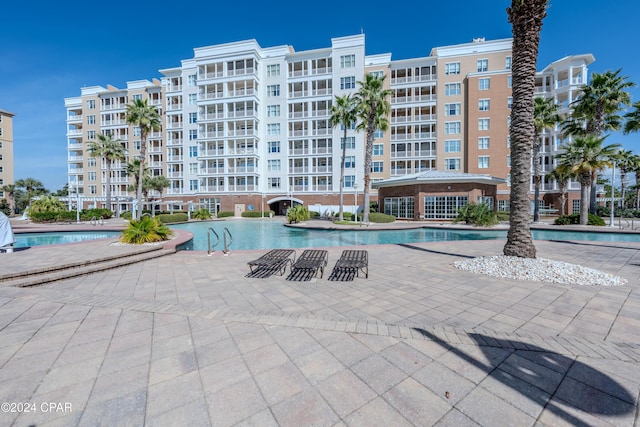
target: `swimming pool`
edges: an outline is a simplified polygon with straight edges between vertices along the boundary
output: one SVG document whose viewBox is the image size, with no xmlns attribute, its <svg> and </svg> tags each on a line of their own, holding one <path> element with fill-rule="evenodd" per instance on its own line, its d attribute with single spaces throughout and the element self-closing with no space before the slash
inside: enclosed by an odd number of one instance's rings
<svg viewBox="0 0 640 427">
<path fill-rule="evenodd" d="M 50 245 L 55 244 L 70 243 L 103 238 L 116 237 L 122 233 L 118 231 L 70 231 L 68 232 L 20 233 L 15 233 L 16 241 L 13 248 L 22 248 L 35 246 Z"/>
<path fill-rule="evenodd" d="M 193 240 L 180 246 L 179 249 L 188 250 L 207 250 L 207 231 L 209 227 L 213 228 L 221 240 L 214 250 L 222 250 L 223 228 L 228 228 L 233 238 L 231 250 L 287 248 L 300 248 L 386 244 L 467 240 L 493 240 L 506 238 L 507 230 L 463 230 L 432 228 L 427 228 L 400 230 L 316 230 L 285 227 L 282 221 L 274 220 L 227 220 L 221 221 L 196 222 L 172 225 L 171 228 L 186 230 L 192 232 L 194 236 Z M 635 234 L 532 230 L 533 237 L 537 240 L 579 240 L 602 241 L 629 241 L 640 242 L 640 235 Z M 216 241 L 213 235 L 212 243 Z"/>
</svg>

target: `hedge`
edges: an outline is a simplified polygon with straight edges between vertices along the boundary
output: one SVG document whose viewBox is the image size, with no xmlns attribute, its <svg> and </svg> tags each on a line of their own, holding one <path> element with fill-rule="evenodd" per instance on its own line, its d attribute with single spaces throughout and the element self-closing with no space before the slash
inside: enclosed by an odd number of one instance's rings
<svg viewBox="0 0 640 427">
<path fill-rule="evenodd" d="M 157 218 L 161 223 L 165 224 L 170 223 L 187 222 L 188 220 L 188 215 L 185 213 L 176 213 L 172 214 L 164 214 L 156 215 L 155 218 Z"/>
<path fill-rule="evenodd" d="M 370 213 L 369 214 L 369 221 L 373 223 L 388 223 L 393 222 L 397 219 L 394 216 L 376 212 L 372 212 Z"/>
<path fill-rule="evenodd" d="M 232 211 L 219 211 L 217 217 L 220 218 L 228 217 L 232 217 L 234 216 L 234 212 Z"/>
<path fill-rule="evenodd" d="M 554 222 L 555 225 L 575 225 L 580 224 L 580 214 L 578 213 L 568 215 L 564 215 L 557 218 Z M 587 225 L 601 226 L 605 226 L 605 221 L 600 217 L 596 215 L 592 214 L 588 214 L 588 221 Z"/>
<path fill-rule="evenodd" d="M 243 211 L 241 215 L 242 217 L 251 218 L 259 218 L 263 216 L 261 211 Z M 264 213 L 264 217 L 269 217 L 271 213 L 273 216 L 274 212 L 275 211 L 265 211 Z"/>
</svg>

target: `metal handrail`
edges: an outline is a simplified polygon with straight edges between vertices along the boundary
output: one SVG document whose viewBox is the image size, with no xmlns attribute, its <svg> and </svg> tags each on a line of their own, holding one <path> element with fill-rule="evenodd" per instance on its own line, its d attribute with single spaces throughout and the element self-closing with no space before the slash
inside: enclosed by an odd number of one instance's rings
<svg viewBox="0 0 640 427">
<path fill-rule="evenodd" d="M 229 252 L 229 247 L 232 243 L 233 242 L 233 238 L 230 232 L 227 227 L 225 227 L 223 232 L 224 246 L 224 255 L 227 255 Z M 227 235 L 228 235 L 230 240 L 228 244 L 227 242 Z"/>
<path fill-rule="evenodd" d="M 212 247 L 214 247 L 218 245 L 220 240 L 219 236 L 215 231 L 214 229 L 210 227 L 207 232 L 208 250 L 208 256 L 210 256 L 213 254 Z M 211 233 L 213 233 L 217 239 L 213 246 L 211 244 Z M 225 248 L 226 246 L 226 241 L 225 243 Z"/>
<path fill-rule="evenodd" d="M 95 226 L 99 223 L 100 225 L 104 225 L 104 217 L 102 216 L 101 215 L 99 219 L 95 216 L 93 216 L 90 221 L 91 225 Z"/>
</svg>

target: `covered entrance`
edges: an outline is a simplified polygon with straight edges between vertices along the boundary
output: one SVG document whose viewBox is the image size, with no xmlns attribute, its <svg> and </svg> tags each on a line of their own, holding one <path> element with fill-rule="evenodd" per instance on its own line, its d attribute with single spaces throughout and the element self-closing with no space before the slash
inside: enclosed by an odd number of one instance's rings
<svg viewBox="0 0 640 427">
<path fill-rule="evenodd" d="M 289 196 L 283 196 L 268 200 L 267 201 L 268 210 L 269 209 L 275 212 L 275 215 L 280 215 L 285 216 L 289 208 L 298 205 L 302 205 L 304 204 L 303 200 L 299 199 Z"/>
</svg>

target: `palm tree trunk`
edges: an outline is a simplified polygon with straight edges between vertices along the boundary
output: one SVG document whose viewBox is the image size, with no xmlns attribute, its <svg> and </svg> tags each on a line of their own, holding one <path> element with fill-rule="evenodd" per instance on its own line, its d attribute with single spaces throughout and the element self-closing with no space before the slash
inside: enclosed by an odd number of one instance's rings
<svg viewBox="0 0 640 427">
<path fill-rule="evenodd" d="M 343 207 L 344 203 L 344 180 L 345 166 L 346 154 L 347 134 L 347 130 L 348 124 L 344 122 L 344 134 L 342 151 L 341 168 L 340 183 L 339 204 L 339 221 L 344 221 L 344 213 L 343 215 L 344 209 Z"/>
<path fill-rule="evenodd" d="M 374 134 L 375 130 L 374 126 L 375 120 L 375 109 L 370 119 L 367 127 L 366 136 L 365 162 L 364 167 L 364 188 L 363 193 L 364 197 L 363 206 L 363 216 L 362 223 L 369 223 L 369 216 L 370 196 L 369 191 L 370 177 L 372 166 L 372 158 Z"/>
<path fill-rule="evenodd" d="M 536 133 L 535 138 L 533 142 L 533 153 L 534 187 L 534 209 L 533 222 L 539 222 L 539 199 L 541 178 L 540 151 L 540 135 Z"/>
<path fill-rule="evenodd" d="M 596 188 L 597 184 L 597 172 L 594 171 L 591 182 L 590 188 L 589 203 L 589 207 L 588 212 L 592 214 L 596 214 L 596 210 L 597 202 L 596 204 L 597 190 Z"/>
<path fill-rule="evenodd" d="M 111 210 L 111 193 L 110 182 L 111 162 L 109 159 L 105 159 L 107 163 L 106 166 L 106 209 Z"/>
<path fill-rule="evenodd" d="M 591 184 L 592 184 L 590 179 L 591 177 L 590 172 L 582 175 L 580 179 L 581 185 L 581 192 L 580 215 L 580 225 L 588 225 L 589 203 L 589 194 L 592 187 Z"/>
<path fill-rule="evenodd" d="M 622 204 L 622 208 L 623 210 L 626 206 L 625 195 L 625 184 L 626 172 L 621 171 L 621 175 L 620 173 L 621 179 L 621 190 Z"/>
<path fill-rule="evenodd" d="M 143 176 L 146 158 L 146 132 L 142 128 L 141 135 L 140 159 L 136 198 L 137 200 L 136 219 L 141 219 L 142 203 L 142 198 Z"/>
</svg>

